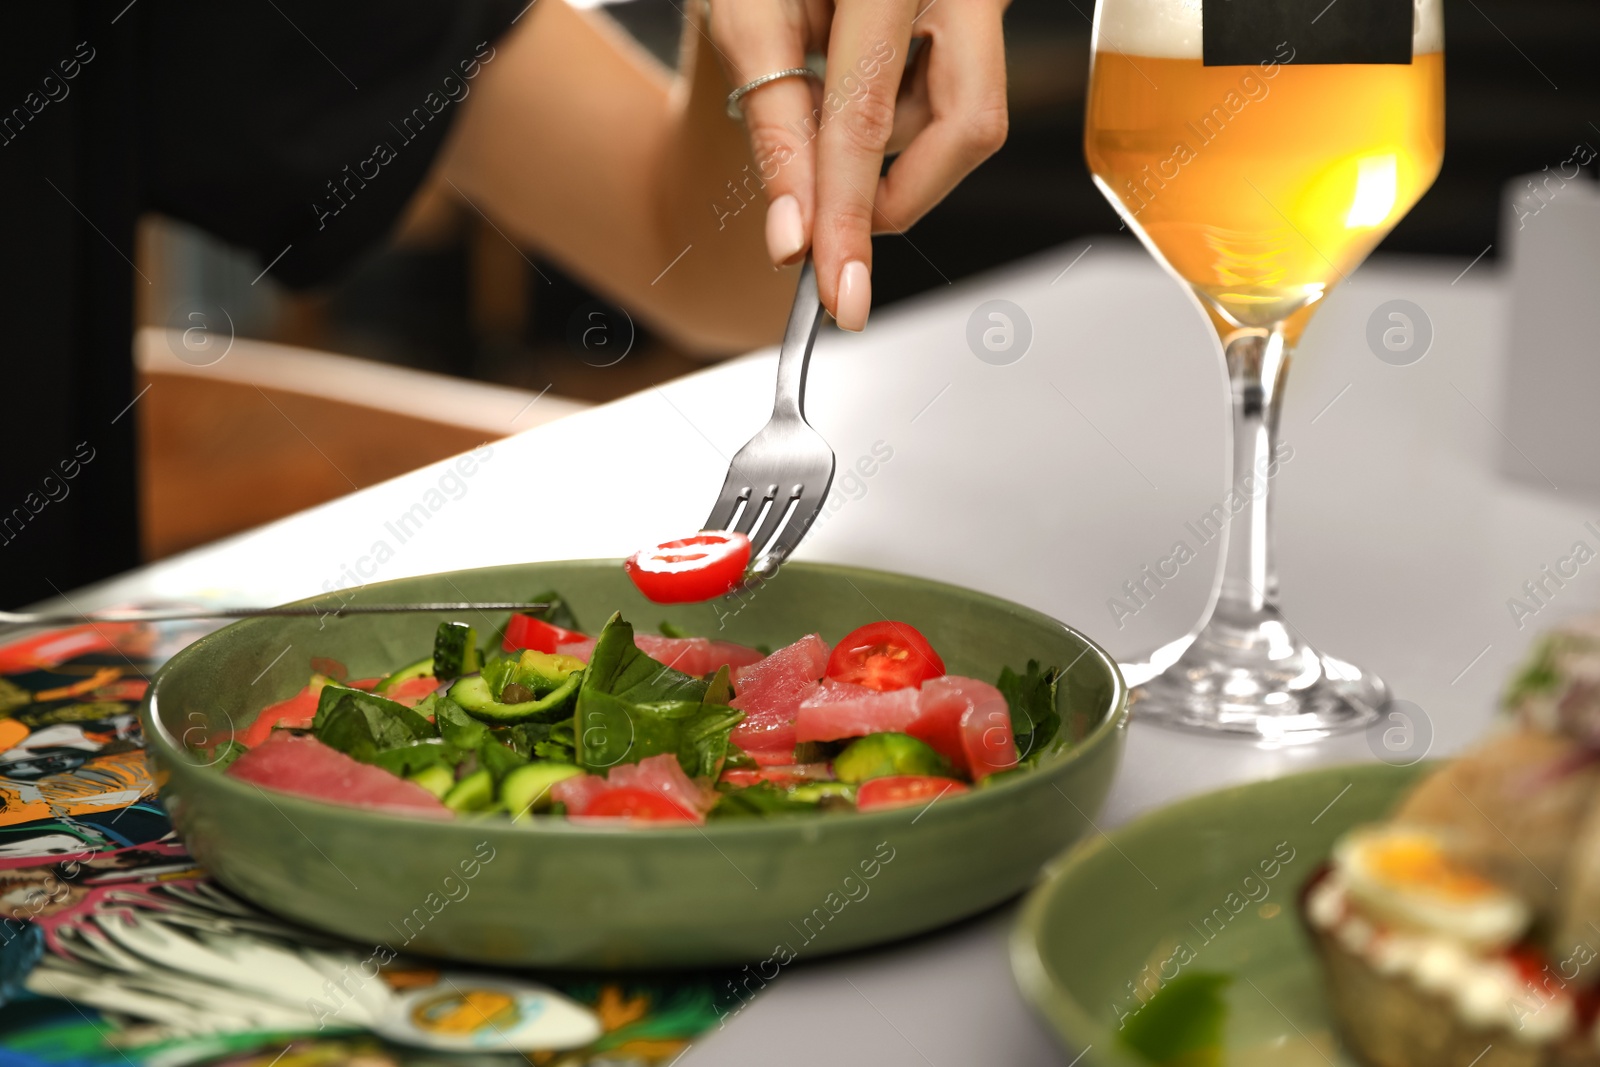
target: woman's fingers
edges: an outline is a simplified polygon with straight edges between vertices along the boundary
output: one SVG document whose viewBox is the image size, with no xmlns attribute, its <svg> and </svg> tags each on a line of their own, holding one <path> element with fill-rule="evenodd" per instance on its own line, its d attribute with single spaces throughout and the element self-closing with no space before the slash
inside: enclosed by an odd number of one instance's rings
<svg viewBox="0 0 1600 1067">
<path fill-rule="evenodd" d="M 764 185 L 767 203 L 766 238 L 769 255 L 775 265 L 794 262 L 809 246 L 814 199 L 814 133 L 807 133 L 808 122 L 814 130 L 814 96 L 810 80 L 795 78 L 767 84 L 743 98 L 743 110 L 759 180 Z"/>
<path fill-rule="evenodd" d="M 928 94 L 928 52 L 926 38 L 913 37 L 911 44 L 912 59 L 905 73 L 896 102 L 894 129 L 887 147 L 887 155 L 893 155 L 903 151 L 916 136 L 931 123 L 933 116 Z"/>
<path fill-rule="evenodd" d="M 808 247 L 814 213 L 814 189 L 817 89 L 812 78 L 797 76 L 772 81 L 750 91 L 738 102 L 752 147 L 755 173 L 732 176 L 733 194 L 743 200 L 766 198 L 766 237 L 769 255 L 775 265 L 796 261 Z M 774 72 L 804 67 L 808 43 L 825 34 L 825 12 L 810 10 L 816 5 L 785 0 L 721 0 L 712 4 L 711 32 L 731 84 L 737 87 Z"/>
<path fill-rule="evenodd" d="M 908 144 L 876 187 L 877 228 L 901 231 L 909 227 L 953 189 L 956 184 L 1002 145 L 1008 129 L 1004 45 L 999 7 L 988 0 L 944 0 L 924 18 L 929 33 L 927 91 L 932 121 Z"/>
<path fill-rule="evenodd" d="M 710 32 L 731 84 L 738 87 L 771 73 L 802 66 L 808 49 L 827 39 L 828 61 L 825 87 L 803 77 L 783 78 L 749 91 L 740 102 L 755 158 L 752 172 L 730 176 L 730 192 L 742 200 L 767 199 L 766 240 L 774 264 L 793 263 L 812 248 L 822 300 L 844 329 L 863 329 L 871 306 L 872 232 L 884 229 L 902 230 L 924 214 L 1003 142 L 1006 131 L 1005 72 L 1000 0 L 838 0 L 832 11 L 824 0 L 713 0 Z M 903 79 L 912 31 L 929 38 L 910 79 Z M 904 148 L 885 175 L 884 156 Z"/>
<path fill-rule="evenodd" d="M 871 236 L 874 200 L 884 155 L 894 130 L 896 105 L 917 0 L 840 0 L 835 9 L 829 41 L 826 88 L 822 104 L 822 128 L 817 140 L 816 219 L 813 229 L 813 250 L 821 299 L 843 329 L 863 329 L 871 305 Z"/>
</svg>

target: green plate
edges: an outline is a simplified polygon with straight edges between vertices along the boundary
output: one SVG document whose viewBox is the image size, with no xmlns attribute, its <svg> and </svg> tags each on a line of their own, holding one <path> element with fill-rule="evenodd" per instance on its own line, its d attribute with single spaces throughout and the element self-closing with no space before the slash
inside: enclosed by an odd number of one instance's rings
<svg viewBox="0 0 1600 1067">
<path fill-rule="evenodd" d="M 643 632 L 665 620 L 706 636 L 778 647 L 814 630 L 832 641 L 871 619 L 896 618 L 920 628 L 944 655 L 950 672 L 992 680 L 1006 664 L 1021 669 L 1029 658 L 1069 668 L 1061 690 L 1064 743 L 1033 772 L 926 808 L 713 823 L 701 828 L 596 828 L 548 818 L 514 825 L 501 817 L 432 822 L 344 808 L 257 787 L 222 774 L 186 747 L 247 727 L 259 709 L 304 687 L 313 655 L 339 659 L 358 677 L 379 674 L 429 648 L 438 617 L 417 615 L 245 620 L 198 641 L 172 658 L 150 689 L 142 714 L 163 800 L 192 854 L 222 883 L 258 905 L 303 923 L 388 949 L 492 963 L 587 968 L 687 966 L 752 961 L 751 990 L 795 956 L 808 958 L 910 935 L 988 908 L 1031 885 L 1043 863 L 1080 836 L 1105 797 L 1124 748 L 1127 691 L 1111 657 L 1078 632 L 1027 608 L 961 588 L 880 572 L 797 562 L 744 599 L 666 607 L 643 601 L 615 561 L 581 561 L 461 571 L 370 585 L 355 595 L 369 601 L 505 600 L 559 589 L 591 629 L 617 608 Z M 478 620 L 480 633 L 494 631 L 498 618 Z"/>
<path fill-rule="evenodd" d="M 1211 975 L 1228 976 L 1221 990 L 1221 1058 L 1190 1060 L 1194 1064 L 1357 1066 L 1336 1047 L 1322 995 L 1320 971 L 1298 917 L 1298 896 L 1307 879 L 1327 858 L 1336 839 L 1351 827 L 1386 816 L 1406 788 L 1427 768 L 1368 764 L 1322 770 L 1218 791 L 1159 810 L 1111 833 L 1086 841 L 1053 865 L 1047 880 L 1029 896 L 1011 940 L 1012 969 L 1026 997 L 1083 1064 L 1129 1066 L 1151 1062 L 1131 1052 L 1125 1037 L 1141 1028 L 1141 1002 L 1172 988 L 1167 1004 L 1206 985 Z M 1161 1019 L 1162 1003 L 1152 1001 L 1150 1018 Z M 1178 1029 L 1162 1023 L 1170 1038 Z"/>
</svg>

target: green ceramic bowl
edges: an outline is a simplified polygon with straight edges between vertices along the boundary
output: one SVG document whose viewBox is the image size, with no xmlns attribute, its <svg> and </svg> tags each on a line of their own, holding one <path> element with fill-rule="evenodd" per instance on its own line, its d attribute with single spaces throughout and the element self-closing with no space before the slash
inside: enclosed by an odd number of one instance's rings
<svg viewBox="0 0 1600 1067">
<path fill-rule="evenodd" d="M 1298 893 L 1340 835 L 1353 826 L 1383 817 L 1425 768 L 1369 764 L 1321 770 L 1214 792 L 1152 813 L 1111 834 L 1083 843 L 1054 865 L 1046 881 L 1030 895 L 1011 940 L 1012 968 L 1025 995 L 1082 1063 L 1125 1067 L 1152 1062 L 1129 1049 L 1128 1035 L 1155 1019 L 1173 1042 L 1181 1028 L 1159 1013 L 1223 975 L 1220 991 L 1221 1056 L 1184 1062 L 1252 1065 L 1358 1067 L 1337 1047 L 1323 1000 L 1320 969 L 1297 916 Z M 1168 989 L 1175 991 L 1162 1005 L 1152 999 Z"/>
<path fill-rule="evenodd" d="M 951 672 L 993 679 L 1005 664 L 1021 669 L 1029 658 L 1068 668 L 1061 692 L 1064 743 L 1029 774 L 921 809 L 711 823 L 702 828 L 594 828 L 549 818 L 514 824 L 501 817 L 420 822 L 261 790 L 210 768 L 184 744 L 245 727 L 260 708 L 303 687 L 313 655 L 339 659 L 357 676 L 379 674 L 429 648 L 438 617 L 416 615 L 246 620 L 202 639 L 173 657 L 152 686 L 142 713 L 164 803 L 191 852 L 220 882 L 262 907 L 314 927 L 391 949 L 490 963 L 588 968 L 687 966 L 752 961 L 767 978 L 791 958 L 838 952 L 927 930 L 990 907 L 1029 886 L 1045 861 L 1081 835 L 1104 799 L 1123 750 L 1127 691 L 1111 657 L 1083 635 L 1037 612 L 969 590 L 893 574 L 797 562 L 743 601 L 664 607 L 643 601 L 615 561 L 581 561 L 471 570 L 369 585 L 358 596 L 371 602 L 512 599 L 557 588 L 591 628 L 618 608 L 643 631 L 669 620 L 693 632 L 775 648 L 813 630 L 834 641 L 866 621 L 887 617 L 910 621 L 942 651 Z"/>
</svg>

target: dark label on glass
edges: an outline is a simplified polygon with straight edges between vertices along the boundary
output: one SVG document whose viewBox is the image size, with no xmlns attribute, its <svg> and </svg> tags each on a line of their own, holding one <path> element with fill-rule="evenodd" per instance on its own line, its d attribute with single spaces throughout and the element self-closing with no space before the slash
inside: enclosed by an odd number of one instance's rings
<svg viewBox="0 0 1600 1067">
<path fill-rule="evenodd" d="M 1268 62 L 1303 64 L 1408 64 L 1412 61 L 1413 0 L 1203 0 L 1203 61 L 1206 66 L 1249 65 Z"/>
</svg>

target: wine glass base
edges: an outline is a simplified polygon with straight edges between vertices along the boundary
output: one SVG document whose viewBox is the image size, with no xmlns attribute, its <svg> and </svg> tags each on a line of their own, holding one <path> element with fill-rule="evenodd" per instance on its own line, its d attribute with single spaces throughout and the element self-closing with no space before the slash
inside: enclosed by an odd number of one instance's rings
<svg viewBox="0 0 1600 1067">
<path fill-rule="evenodd" d="M 1251 738 L 1270 745 L 1300 744 L 1363 728 L 1377 719 L 1390 698 L 1389 688 L 1378 676 L 1312 649 L 1309 645 L 1290 637 L 1286 627 L 1274 617 L 1234 627 L 1215 618 L 1198 633 L 1158 650 L 1148 662 L 1124 667 L 1132 688 L 1132 713 L 1135 719 L 1173 728 Z"/>
</svg>

